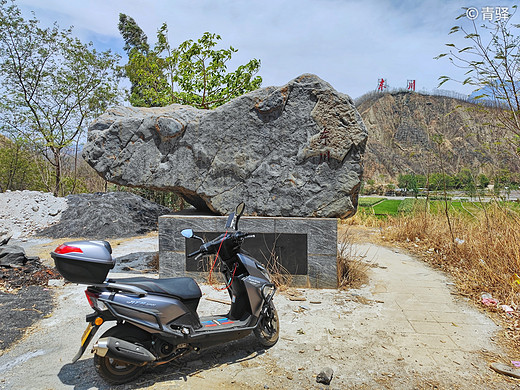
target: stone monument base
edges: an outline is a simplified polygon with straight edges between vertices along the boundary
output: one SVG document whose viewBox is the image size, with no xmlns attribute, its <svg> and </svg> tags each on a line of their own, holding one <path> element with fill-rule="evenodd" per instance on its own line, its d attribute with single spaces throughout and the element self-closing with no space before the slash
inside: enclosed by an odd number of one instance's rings
<svg viewBox="0 0 520 390">
<path fill-rule="evenodd" d="M 290 274 L 291 285 L 296 287 L 337 288 L 337 220 L 332 218 L 259 217 L 242 216 L 239 223 L 239 231 L 255 234 L 255 238 L 246 238 L 242 247 L 256 259 L 270 268 L 274 265 L 277 269 Z M 200 240 L 184 238 L 180 233 L 183 229 L 191 228 L 198 235 L 208 240 L 223 232 L 227 217 L 179 213 L 179 214 L 159 216 L 159 270 L 161 278 L 168 277 L 190 276 L 199 281 L 206 281 L 208 266 L 207 262 L 187 258 L 187 254 L 197 250 L 201 244 Z"/>
</svg>

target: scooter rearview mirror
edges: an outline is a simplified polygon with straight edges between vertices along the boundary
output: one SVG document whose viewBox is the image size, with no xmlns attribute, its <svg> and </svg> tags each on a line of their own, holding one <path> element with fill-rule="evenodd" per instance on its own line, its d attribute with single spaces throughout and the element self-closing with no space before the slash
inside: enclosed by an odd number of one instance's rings
<svg viewBox="0 0 520 390">
<path fill-rule="evenodd" d="M 238 205 L 237 206 L 235 212 L 235 214 L 239 217 L 243 214 L 245 207 L 245 206 L 244 202 L 242 202 Z"/>
<path fill-rule="evenodd" d="M 192 238 L 194 234 L 193 230 L 191 229 L 185 229 L 181 231 L 181 234 L 186 238 Z"/>
</svg>

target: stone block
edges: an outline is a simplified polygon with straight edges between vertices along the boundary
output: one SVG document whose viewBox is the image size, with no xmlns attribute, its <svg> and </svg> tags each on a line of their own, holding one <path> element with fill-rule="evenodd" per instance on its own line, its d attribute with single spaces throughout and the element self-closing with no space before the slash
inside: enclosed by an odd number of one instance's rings
<svg viewBox="0 0 520 390">
<path fill-rule="evenodd" d="M 291 285 L 300 287 L 337 288 L 337 219 L 273 217 L 251 217 L 243 216 L 239 223 L 239 231 L 260 234 L 302 234 L 307 236 L 306 261 L 302 258 L 301 267 L 296 266 L 294 273 L 291 277 Z M 205 279 L 205 273 L 192 271 L 188 272 L 186 266 L 186 239 L 179 234 L 182 229 L 189 228 L 202 234 L 207 233 L 223 232 L 228 217 L 184 215 L 168 215 L 159 218 L 160 277 L 175 276 L 191 276 L 200 281 Z M 259 261 L 266 260 L 258 257 Z"/>
</svg>

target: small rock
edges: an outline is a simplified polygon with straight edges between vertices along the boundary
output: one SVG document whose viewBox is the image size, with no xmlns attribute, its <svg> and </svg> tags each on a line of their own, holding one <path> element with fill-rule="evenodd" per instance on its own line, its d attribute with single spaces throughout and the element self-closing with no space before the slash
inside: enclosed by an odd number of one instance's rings
<svg viewBox="0 0 520 390">
<path fill-rule="evenodd" d="M 11 233 L 7 231 L 2 231 L 4 232 L 0 232 L 0 246 L 4 246 L 8 243 L 12 236 L 12 233 Z"/>
<path fill-rule="evenodd" d="M 316 351 L 320 351 L 321 350 L 321 346 L 320 345 L 316 345 L 314 349 Z"/>
<path fill-rule="evenodd" d="M 329 385 L 333 377 L 333 370 L 329 367 L 328 367 L 323 370 L 317 375 L 316 380 L 317 383 L 321 383 L 327 385 Z"/>
<path fill-rule="evenodd" d="M 48 286 L 51 287 L 60 287 L 64 286 L 65 281 L 62 279 L 50 279 L 48 282 Z"/>
<path fill-rule="evenodd" d="M 17 267 L 25 265 L 28 259 L 23 248 L 18 246 L 2 246 L 0 249 L 0 265 L 8 267 Z"/>
<path fill-rule="evenodd" d="M 35 205 L 33 207 L 32 205 L 32 209 L 35 213 L 36 212 L 39 210 L 39 206 Z"/>
<path fill-rule="evenodd" d="M 490 364 L 490 367 L 497 372 L 504 375 L 510 376 L 514 378 L 520 379 L 520 369 L 508 366 L 504 364 L 494 362 Z"/>
</svg>

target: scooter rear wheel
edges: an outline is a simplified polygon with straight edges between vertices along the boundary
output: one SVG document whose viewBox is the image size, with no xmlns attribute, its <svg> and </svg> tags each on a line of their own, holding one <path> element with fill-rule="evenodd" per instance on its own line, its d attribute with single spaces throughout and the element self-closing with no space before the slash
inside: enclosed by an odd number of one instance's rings
<svg viewBox="0 0 520 390">
<path fill-rule="evenodd" d="M 97 372 L 105 381 L 111 384 L 122 384 L 133 380 L 142 374 L 145 369 L 145 365 L 141 366 L 121 361 L 107 356 L 102 357 L 96 354 L 94 356 L 94 365 Z M 149 339 L 149 335 L 145 332 L 134 326 L 127 324 L 118 325 L 107 330 L 101 337 L 116 337 L 123 340 L 135 343 L 144 344 Z"/>
<path fill-rule="evenodd" d="M 257 338 L 262 345 L 267 348 L 274 346 L 277 342 L 279 337 L 279 321 L 277 312 L 273 302 L 271 301 L 268 308 L 267 315 L 261 318 L 258 327 L 254 329 L 254 333 Z"/>
</svg>

